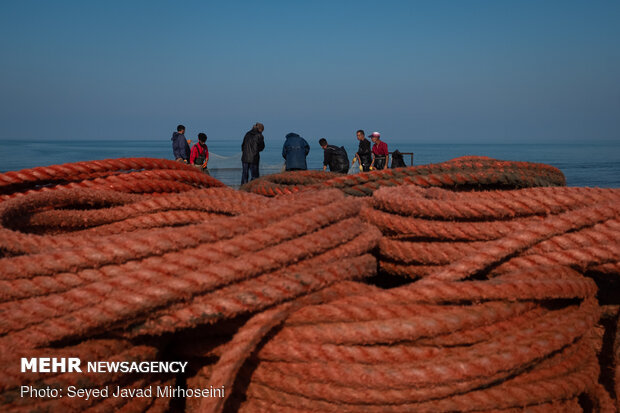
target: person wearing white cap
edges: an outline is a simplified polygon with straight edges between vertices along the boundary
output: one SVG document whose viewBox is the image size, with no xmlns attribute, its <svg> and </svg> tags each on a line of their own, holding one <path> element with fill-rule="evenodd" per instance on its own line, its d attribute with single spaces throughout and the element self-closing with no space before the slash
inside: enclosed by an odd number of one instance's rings
<svg viewBox="0 0 620 413">
<path fill-rule="evenodd" d="M 387 144 L 380 139 L 380 132 L 373 132 L 370 136 L 373 143 L 372 151 L 373 159 L 370 167 L 371 171 L 373 168 L 379 170 L 384 169 L 388 162 L 389 153 Z"/>
</svg>

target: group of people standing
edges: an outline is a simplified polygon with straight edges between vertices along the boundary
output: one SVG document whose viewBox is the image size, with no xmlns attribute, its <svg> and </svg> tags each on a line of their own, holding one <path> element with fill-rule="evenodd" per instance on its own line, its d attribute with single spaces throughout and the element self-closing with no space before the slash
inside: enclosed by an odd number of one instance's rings
<svg viewBox="0 0 620 413">
<path fill-rule="evenodd" d="M 207 135 L 202 132 L 198 134 L 198 142 L 190 149 L 189 145 L 193 141 L 185 138 L 185 125 L 177 125 L 177 132 L 174 132 L 171 139 L 172 141 L 173 154 L 176 161 L 183 162 L 194 166 L 209 175 L 208 166 L 209 154 L 207 144 L 206 146 Z"/>
<path fill-rule="evenodd" d="M 208 173 L 209 152 L 206 143 L 207 137 L 205 133 L 198 133 L 198 142 L 190 149 L 191 140 L 187 140 L 184 135 L 185 129 L 184 125 L 179 125 L 171 138 L 175 160 L 190 164 Z M 360 145 L 351 163 L 351 167 L 358 161 L 362 171 L 369 171 L 375 169 L 384 169 L 388 162 L 389 153 L 387 144 L 380 140 L 380 132 L 373 132 L 370 136 L 373 145 L 366 139 L 364 130 L 359 129 L 356 134 Z M 242 153 L 241 159 L 242 165 L 242 174 L 241 185 L 259 177 L 260 152 L 265 149 L 263 133 L 265 126 L 261 123 L 256 123 L 245 135 L 241 145 Z M 302 137 L 295 133 L 288 133 L 282 150 L 286 171 L 307 170 L 306 158 L 310 150 L 308 142 Z M 349 160 L 345 148 L 329 144 L 325 138 L 320 138 L 319 143 L 324 152 L 323 171 L 328 168 L 332 172 L 347 174 L 349 170 Z"/>
<path fill-rule="evenodd" d="M 373 145 L 371 149 L 370 142 L 366 139 L 364 130 L 359 129 L 356 133 L 357 138 L 359 142 L 358 151 L 352 161 L 352 166 L 358 161 L 362 171 L 369 171 L 375 169 L 380 170 L 385 168 L 388 162 L 389 153 L 387 144 L 381 140 L 379 132 L 373 132 L 370 136 Z"/>
</svg>

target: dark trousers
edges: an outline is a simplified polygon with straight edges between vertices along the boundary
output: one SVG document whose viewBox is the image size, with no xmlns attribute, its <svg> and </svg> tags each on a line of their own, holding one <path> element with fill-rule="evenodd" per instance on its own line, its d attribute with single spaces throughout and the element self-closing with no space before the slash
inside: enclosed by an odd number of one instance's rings
<svg viewBox="0 0 620 413">
<path fill-rule="evenodd" d="M 248 182 L 248 177 L 250 171 L 251 174 L 251 180 L 255 179 L 259 177 L 259 167 L 258 163 L 248 163 L 242 162 L 242 172 L 241 185 L 242 185 Z"/>
<path fill-rule="evenodd" d="M 386 165 L 386 156 L 375 156 L 375 161 L 374 165 L 375 169 L 380 170 L 384 169 Z"/>
</svg>

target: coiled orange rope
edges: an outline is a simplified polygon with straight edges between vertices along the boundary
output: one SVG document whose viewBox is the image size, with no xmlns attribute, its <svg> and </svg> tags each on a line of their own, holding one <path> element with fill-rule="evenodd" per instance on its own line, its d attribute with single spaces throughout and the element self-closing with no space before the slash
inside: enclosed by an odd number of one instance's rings
<svg viewBox="0 0 620 413">
<path fill-rule="evenodd" d="M 509 189 L 539 186 L 565 186 L 565 178 L 561 171 L 549 165 L 524 162 L 501 161 L 485 157 L 476 157 L 468 156 L 442 163 L 376 171 L 351 175 L 343 175 L 312 171 L 296 171 L 266 176 L 252 181 L 240 189 L 268 196 L 272 196 L 326 188 L 337 188 L 349 195 L 358 196 L 368 196 L 381 187 L 387 187 L 413 184 L 424 187 L 441 187 L 453 189 Z"/>
<path fill-rule="evenodd" d="M 468 257 L 479 256 L 476 252 L 485 251 L 486 258 L 483 263 L 493 262 L 497 267 L 492 270 L 499 273 L 533 266 L 566 265 L 585 271 L 604 265 L 617 264 L 620 251 L 619 232 L 620 191 L 584 188 L 535 188 L 510 191 L 496 191 L 476 193 L 456 193 L 435 188 L 426 190 L 419 187 L 406 187 L 397 192 L 381 188 L 373 198 L 373 207 L 364 209 L 361 215 L 367 221 L 380 228 L 386 236 L 381 243 L 381 268 L 389 274 L 413 277 L 424 277 L 434 273 L 434 277 L 459 277 L 455 271 L 442 273 L 443 267 L 458 259 L 471 271 L 484 264 L 475 263 Z"/>
<path fill-rule="evenodd" d="M 317 172 L 287 173 L 253 181 L 240 192 L 177 162 L 147 159 L 106 160 L 39 168 L 0 175 L 0 361 L 6 366 L 0 378 L 0 404 L 3 410 L 26 411 L 276 411 L 398 412 L 403 411 L 613 411 L 617 408 L 619 344 L 616 310 L 620 262 L 619 190 L 554 187 L 565 184 L 560 170 L 544 165 L 468 157 L 440 164 L 346 176 Z M 145 374 L 20 373 L 17 361 L 21 357 L 79 357 L 82 361 L 191 360 L 191 369 L 181 376 Z M 140 389 L 171 385 L 191 388 L 226 387 L 226 398 L 174 399 L 169 397 L 68 399 L 18 397 L 21 384 L 38 388 L 105 387 Z M 605 335 L 599 323 L 602 314 L 607 318 Z M 364 201 L 344 195 L 373 195 Z M 599 360 L 615 360 L 615 367 L 600 364 Z"/>
</svg>

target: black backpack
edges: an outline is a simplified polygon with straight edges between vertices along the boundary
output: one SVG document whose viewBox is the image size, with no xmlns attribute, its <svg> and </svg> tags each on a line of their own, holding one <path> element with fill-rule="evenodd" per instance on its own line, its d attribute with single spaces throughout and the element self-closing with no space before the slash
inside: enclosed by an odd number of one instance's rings
<svg viewBox="0 0 620 413">
<path fill-rule="evenodd" d="M 391 168 L 393 169 L 395 168 L 406 167 L 402 153 L 401 153 L 397 150 L 395 150 L 392 154 L 392 159 Z"/>
<path fill-rule="evenodd" d="M 339 149 L 338 154 L 340 159 L 339 159 L 343 164 L 348 166 L 349 164 L 349 160 L 348 155 L 344 146 L 341 146 Z"/>
<path fill-rule="evenodd" d="M 332 154 L 330 162 L 330 171 L 344 173 L 348 172 L 349 166 L 349 161 L 347 152 L 343 146 L 339 147 L 332 145 L 328 145 L 327 151 L 328 150 L 332 151 Z"/>
</svg>

